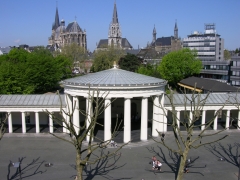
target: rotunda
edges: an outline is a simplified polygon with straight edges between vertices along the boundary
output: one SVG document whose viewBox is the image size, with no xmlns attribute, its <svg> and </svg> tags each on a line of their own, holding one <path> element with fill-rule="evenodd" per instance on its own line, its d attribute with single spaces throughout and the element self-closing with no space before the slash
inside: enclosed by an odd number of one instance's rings
<svg viewBox="0 0 240 180">
<path fill-rule="evenodd" d="M 147 140 L 148 132 L 148 120 L 153 118 L 152 125 L 152 136 L 158 136 L 156 129 L 159 131 L 165 131 L 167 123 L 163 123 L 166 119 L 161 112 L 161 107 L 164 103 L 164 94 L 167 81 L 160 79 L 120 69 L 118 69 L 115 65 L 114 68 L 95 73 L 91 73 L 86 75 L 64 80 L 63 83 L 66 100 L 69 109 L 68 110 L 73 112 L 73 122 L 76 128 L 80 126 L 80 121 L 84 121 L 85 118 L 77 111 L 73 111 L 73 104 L 77 109 L 79 108 L 87 110 L 90 102 L 89 96 L 93 91 L 97 91 L 101 95 L 105 93 L 107 96 L 104 100 L 106 106 L 109 105 L 105 110 L 103 115 L 100 117 L 104 119 L 104 140 L 107 140 L 111 138 L 111 126 L 113 118 L 120 117 L 123 121 L 123 142 L 127 142 L 131 141 L 131 121 L 136 120 L 140 121 L 140 140 Z M 112 100 L 115 99 L 112 104 Z"/>
</svg>

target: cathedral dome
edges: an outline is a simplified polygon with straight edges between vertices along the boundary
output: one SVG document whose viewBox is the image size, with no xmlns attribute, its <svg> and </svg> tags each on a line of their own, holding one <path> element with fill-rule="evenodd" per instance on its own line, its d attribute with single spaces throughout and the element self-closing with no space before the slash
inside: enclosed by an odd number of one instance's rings
<svg viewBox="0 0 240 180">
<path fill-rule="evenodd" d="M 58 39 L 59 38 L 61 33 L 65 32 L 65 26 L 62 25 L 60 26 L 56 29 L 55 35 L 55 39 Z"/>
<path fill-rule="evenodd" d="M 82 32 L 82 30 L 76 21 L 75 22 L 69 23 L 66 29 L 67 32 L 75 33 Z"/>
</svg>

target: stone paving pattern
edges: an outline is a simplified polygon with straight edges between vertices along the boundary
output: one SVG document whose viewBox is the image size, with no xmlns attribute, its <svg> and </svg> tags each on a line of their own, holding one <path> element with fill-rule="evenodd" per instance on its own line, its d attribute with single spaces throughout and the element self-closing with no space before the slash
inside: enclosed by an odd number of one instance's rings
<svg viewBox="0 0 240 180">
<path fill-rule="evenodd" d="M 19 175 L 14 177 L 17 169 L 13 167 L 8 168 L 10 161 L 17 162 L 19 158 L 23 158 L 21 166 L 23 179 L 36 180 L 60 180 L 73 179 L 76 174 L 75 167 L 75 150 L 71 145 L 48 134 L 39 134 L 29 133 L 24 135 L 19 133 L 9 134 L 7 133 L 0 142 L 0 179 L 19 179 Z M 165 147 L 156 143 L 152 140 L 144 142 L 137 142 L 131 143 L 123 148 L 120 153 L 113 158 L 99 162 L 95 165 L 88 165 L 85 173 L 85 179 L 93 179 L 100 180 L 104 179 L 119 180 L 129 179 L 136 180 L 149 180 L 156 179 L 173 180 L 175 175 L 175 155 L 170 153 Z M 229 130 L 221 134 L 214 137 L 209 137 L 207 140 L 212 140 L 225 134 L 230 135 L 219 143 L 215 143 L 215 149 L 210 145 L 196 149 L 192 149 L 189 154 L 192 160 L 196 160 L 191 165 L 189 174 L 184 174 L 184 180 L 200 180 L 204 179 L 211 180 L 237 180 L 238 170 L 238 157 L 240 147 L 239 138 L 240 132 L 236 130 Z M 153 154 L 163 163 L 162 172 L 153 172 L 149 163 Z M 173 145 L 174 141 L 172 132 L 167 132 L 165 138 L 166 143 Z M 116 148 L 110 147 L 103 150 L 103 154 L 113 150 Z M 225 157 L 226 161 L 218 161 L 219 157 Z M 44 166 L 49 162 L 54 165 L 50 167 Z M 63 137 L 68 137 L 67 135 L 59 134 Z M 203 144 L 206 140 L 202 140 Z M 96 154 L 100 154 L 99 150 Z"/>
</svg>

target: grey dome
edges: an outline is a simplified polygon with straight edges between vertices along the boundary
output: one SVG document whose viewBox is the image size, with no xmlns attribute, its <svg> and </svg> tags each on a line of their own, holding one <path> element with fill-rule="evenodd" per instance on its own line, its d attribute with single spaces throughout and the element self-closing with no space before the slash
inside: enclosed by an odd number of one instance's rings
<svg viewBox="0 0 240 180">
<path fill-rule="evenodd" d="M 66 29 L 67 32 L 71 32 L 75 33 L 82 32 L 82 30 L 76 21 L 75 22 L 69 23 Z"/>
<path fill-rule="evenodd" d="M 105 87 L 107 86 L 112 88 L 116 87 L 116 89 L 121 89 L 122 86 L 123 88 L 130 87 L 138 87 L 155 86 L 159 86 L 164 85 L 168 82 L 165 80 L 148 76 L 120 69 L 114 68 L 111 69 L 102 71 L 95 73 L 91 73 L 86 75 L 68 79 L 64 80 L 63 83 L 64 86 L 75 87 L 80 86 L 89 86 Z"/>
</svg>

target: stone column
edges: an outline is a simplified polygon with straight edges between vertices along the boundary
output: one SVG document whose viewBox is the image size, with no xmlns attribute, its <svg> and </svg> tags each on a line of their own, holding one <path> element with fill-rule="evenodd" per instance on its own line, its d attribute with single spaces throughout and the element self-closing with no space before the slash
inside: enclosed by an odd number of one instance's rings
<svg viewBox="0 0 240 180">
<path fill-rule="evenodd" d="M 216 116 L 214 120 L 213 129 L 213 130 L 217 130 L 218 118 L 218 116 Z M 214 116 L 217 112 L 217 109 L 214 113 Z"/>
<path fill-rule="evenodd" d="M 126 143 L 130 141 L 131 141 L 131 99 L 129 98 L 125 98 L 124 101 L 124 143 Z"/>
<path fill-rule="evenodd" d="M 152 136 L 157 137 L 155 136 L 159 136 L 158 135 L 157 129 L 159 132 L 159 122 L 160 124 L 159 119 L 159 96 L 155 96 L 153 102 L 153 113 L 152 128 Z"/>
<path fill-rule="evenodd" d="M 205 121 L 206 114 L 206 110 L 203 110 L 202 113 L 202 120 L 201 125 L 202 123 L 201 130 L 204 130 L 205 128 L 206 119 Z"/>
<path fill-rule="evenodd" d="M 26 133 L 26 123 L 25 116 L 25 112 L 22 112 L 22 133 Z"/>
<path fill-rule="evenodd" d="M 35 123 L 36 129 L 36 133 L 40 133 L 40 129 L 39 118 L 39 112 L 35 112 Z"/>
<path fill-rule="evenodd" d="M 193 114 L 191 110 L 189 112 L 189 126 L 193 121 Z"/>
<path fill-rule="evenodd" d="M 73 109 L 72 105 L 73 107 L 72 103 L 73 105 L 72 100 L 73 99 L 71 95 L 67 94 L 65 95 L 66 107 L 66 113 L 69 115 L 66 115 L 66 123 L 68 123 L 69 124 L 71 120 L 71 124 L 72 122 L 73 113 Z M 66 133 L 69 133 L 69 130 L 66 129 Z"/>
<path fill-rule="evenodd" d="M 229 129 L 230 121 L 230 110 L 227 110 L 226 119 L 226 121 L 225 128 Z"/>
<path fill-rule="evenodd" d="M 86 117 L 87 115 L 86 122 L 86 130 L 88 128 L 91 122 L 92 118 L 93 111 L 92 110 L 92 104 L 91 99 L 87 97 L 86 100 L 86 114 L 87 112 Z M 88 134 L 86 137 L 86 141 L 88 141 L 89 143 L 90 139 L 90 130 Z"/>
<path fill-rule="evenodd" d="M 76 132 L 78 135 L 80 128 L 80 122 L 79 107 L 79 100 L 77 96 L 75 97 L 73 97 L 73 107 L 74 105 L 73 110 L 73 125 Z"/>
<path fill-rule="evenodd" d="M 164 108 L 164 94 L 163 94 L 160 96 L 159 97 L 160 104 L 158 109 L 159 113 L 159 117 L 158 117 L 160 122 L 158 126 L 159 126 L 159 129 L 157 129 L 161 132 L 167 132 L 167 122 L 168 124 L 167 117 L 167 110 L 161 108 Z"/>
<path fill-rule="evenodd" d="M 176 113 L 177 119 L 177 125 L 180 129 L 180 111 L 177 111 L 177 115 Z"/>
<path fill-rule="evenodd" d="M 8 112 L 8 125 L 9 133 L 12 133 L 13 132 L 12 121 L 12 113 L 10 112 Z"/>
<path fill-rule="evenodd" d="M 148 97 L 144 97 L 142 98 L 141 109 L 141 130 L 140 139 L 143 140 L 147 140 L 148 138 L 147 139 L 148 131 Z"/>
<path fill-rule="evenodd" d="M 236 129 L 240 129 L 240 111 L 238 111 L 238 119 L 237 123 L 238 121 L 237 125 L 238 123 L 238 128 Z"/>
<path fill-rule="evenodd" d="M 104 112 L 104 141 L 110 140 L 111 138 L 111 133 L 112 135 L 111 130 L 111 100 L 110 98 L 106 98 L 105 101 L 105 107 L 107 107 Z"/>
<path fill-rule="evenodd" d="M 52 114 L 49 114 L 49 132 L 52 133 L 53 133 L 53 127 L 54 129 L 53 124 L 53 119 Z M 50 113 L 52 113 L 51 111 Z"/>
</svg>

